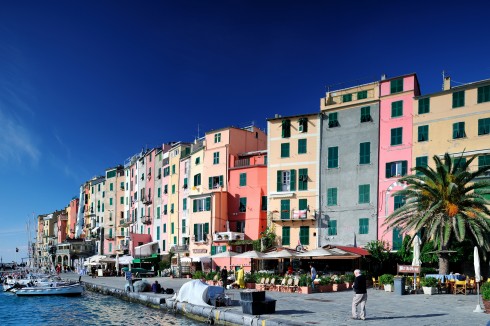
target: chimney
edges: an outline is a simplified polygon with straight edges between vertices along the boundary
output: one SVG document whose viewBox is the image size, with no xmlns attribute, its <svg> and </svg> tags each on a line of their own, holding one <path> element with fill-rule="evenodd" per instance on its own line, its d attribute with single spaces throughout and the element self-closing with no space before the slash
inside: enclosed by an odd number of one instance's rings
<svg viewBox="0 0 490 326">
<path fill-rule="evenodd" d="M 386 74 L 382 74 L 381 77 L 382 82 L 384 80 L 386 80 L 387 76 Z"/>
<path fill-rule="evenodd" d="M 450 90 L 451 88 L 451 80 L 450 76 L 445 76 L 443 80 L 443 90 Z"/>
</svg>

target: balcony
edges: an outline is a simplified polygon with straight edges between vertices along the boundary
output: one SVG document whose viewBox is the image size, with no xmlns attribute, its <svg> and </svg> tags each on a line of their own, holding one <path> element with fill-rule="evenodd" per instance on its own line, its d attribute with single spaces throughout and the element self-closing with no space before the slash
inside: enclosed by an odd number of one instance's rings
<svg viewBox="0 0 490 326">
<path fill-rule="evenodd" d="M 104 237 L 106 240 L 113 241 L 114 239 L 114 235 L 110 233 L 109 234 L 105 234 Z"/>
<path fill-rule="evenodd" d="M 141 220 L 142 223 L 146 225 L 148 225 L 152 223 L 151 218 L 152 217 L 143 217 Z"/>
<path fill-rule="evenodd" d="M 190 251 L 188 245 L 173 245 L 170 249 L 176 253 L 182 253 Z"/>
<path fill-rule="evenodd" d="M 272 220 L 275 221 L 283 221 L 281 222 L 288 221 L 312 221 L 316 220 L 317 212 L 316 210 L 312 211 L 306 210 L 292 210 L 288 216 L 288 218 L 281 218 L 281 214 L 278 213 L 280 212 L 274 211 L 272 212 L 273 216 Z"/>
<path fill-rule="evenodd" d="M 143 201 L 143 204 L 148 205 L 150 205 L 152 202 L 151 197 L 147 196 L 149 197 L 145 197 L 142 201 Z"/>
<path fill-rule="evenodd" d="M 217 232 L 213 234 L 213 241 L 217 242 L 228 241 L 244 240 L 244 233 L 236 232 Z"/>
</svg>

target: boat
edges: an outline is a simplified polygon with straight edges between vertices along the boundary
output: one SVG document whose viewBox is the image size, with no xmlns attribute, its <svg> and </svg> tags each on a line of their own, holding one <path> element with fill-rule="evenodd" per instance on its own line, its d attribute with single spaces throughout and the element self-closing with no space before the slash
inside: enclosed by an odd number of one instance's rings
<svg viewBox="0 0 490 326">
<path fill-rule="evenodd" d="M 55 284 L 55 283 L 50 286 L 32 286 L 20 288 L 13 291 L 19 296 L 43 296 L 47 295 L 68 296 L 81 296 L 84 290 L 84 286 L 80 283 L 68 284 L 70 285 L 62 284 Z"/>
</svg>

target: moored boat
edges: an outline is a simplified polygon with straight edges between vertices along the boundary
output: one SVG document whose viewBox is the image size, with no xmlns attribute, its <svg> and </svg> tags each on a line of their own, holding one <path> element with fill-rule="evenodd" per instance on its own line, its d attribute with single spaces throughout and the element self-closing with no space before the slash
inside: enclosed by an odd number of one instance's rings
<svg viewBox="0 0 490 326">
<path fill-rule="evenodd" d="M 81 296 L 84 290 L 84 286 L 78 282 L 74 284 L 66 285 L 40 286 L 36 286 L 20 288 L 14 292 L 19 296 L 41 296 L 47 295 L 70 296 Z"/>
</svg>

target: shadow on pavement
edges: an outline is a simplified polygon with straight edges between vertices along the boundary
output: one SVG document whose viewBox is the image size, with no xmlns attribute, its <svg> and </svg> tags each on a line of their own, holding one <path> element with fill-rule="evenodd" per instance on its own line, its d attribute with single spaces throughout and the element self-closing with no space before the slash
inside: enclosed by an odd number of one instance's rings
<svg viewBox="0 0 490 326">
<path fill-rule="evenodd" d="M 367 320 L 380 320 L 399 319 L 418 318 L 437 317 L 448 315 L 449 314 L 426 314 L 424 315 L 405 315 L 397 316 L 377 317 L 369 317 L 365 319 Z"/>
<path fill-rule="evenodd" d="M 276 310 L 276 314 L 286 315 L 293 314 L 298 314 L 311 313 L 315 313 L 311 311 L 301 310 Z"/>
</svg>

